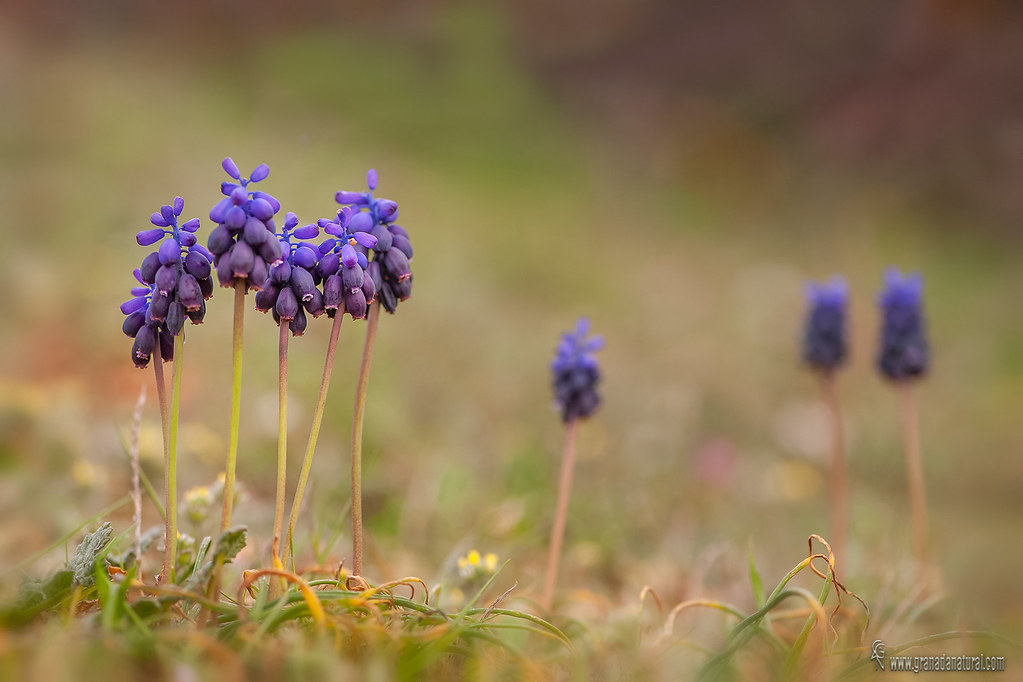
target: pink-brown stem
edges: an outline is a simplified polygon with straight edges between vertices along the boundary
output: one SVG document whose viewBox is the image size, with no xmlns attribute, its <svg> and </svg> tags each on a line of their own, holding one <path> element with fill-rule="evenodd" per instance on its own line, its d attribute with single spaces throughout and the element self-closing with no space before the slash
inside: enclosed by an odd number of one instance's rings
<svg viewBox="0 0 1023 682">
<path fill-rule="evenodd" d="M 921 564 L 927 562 L 929 551 L 929 537 L 928 520 L 917 405 L 912 383 L 908 381 L 901 381 L 895 386 L 898 394 L 911 507 L 915 556 Z"/>
<path fill-rule="evenodd" d="M 152 356 L 158 400 L 160 406 L 164 461 L 165 462 L 164 479 L 165 504 L 169 500 L 171 483 L 169 474 L 170 462 L 169 423 L 169 408 L 163 366 L 160 336 L 162 332 L 158 329 L 155 333 L 156 339 Z M 165 523 L 164 560 L 159 578 L 159 582 L 163 583 L 167 581 L 172 562 L 171 521 L 169 510 L 165 509 L 164 519 Z"/>
<path fill-rule="evenodd" d="M 352 459 L 352 509 L 353 531 L 353 576 L 361 576 L 363 565 L 363 531 L 361 478 L 362 474 L 362 437 L 366 398 L 370 370 L 372 362 L 376 336 L 380 313 L 380 304 L 378 300 L 371 305 L 368 316 L 366 336 L 356 391 L 352 429 L 351 453 Z"/>
<path fill-rule="evenodd" d="M 839 558 L 844 557 L 848 534 L 849 503 L 848 498 L 847 467 L 843 425 L 837 389 L 837 380 L 834 371 L 825 370 L 818 373 L 821 393 L 828 412 L 831 450 L 831 466 L 829 479 L 830 523 L 831 534 L 829 538 L 837 562 Z"/>
<path fill-rule="evenodd" d="M 579 419 L 572 419 L 567 425 L 555 516 L 550 543 L 548 563 L 542 602 L 543 607 L 549 611 L 553 605 L 553 598 L 559 567 L 573 474 L 577 434 Z"/>
</svg>

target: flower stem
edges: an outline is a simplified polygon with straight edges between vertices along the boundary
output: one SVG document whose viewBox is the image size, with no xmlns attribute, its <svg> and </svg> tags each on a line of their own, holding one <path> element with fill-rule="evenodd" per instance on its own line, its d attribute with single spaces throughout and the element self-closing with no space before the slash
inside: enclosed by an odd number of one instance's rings
<svg viewBox="0 0 1023 682">
<path fill-rule="evenodd" d="M 142 414 L 146 399 L 146 389 L 143 383 L 134 411 L 131 431 L 129 452 L 132 468 L 132 484 L 133 518 L 135 529 L 135 561 L 138 568 L 136 574 L 141 580 L 143 575 L 141 568 L 142 503 L 141 486 L 141 474 L 139 452 L 139 434 L 141 426 Z"/>
<path fill-rule="evenodd" d="M 174 338 L 174 354 L 169 425 L 169 442 L 166 472 L 166 510 L 167 514 L 166 533 L 167 552 L 164 559 L 169 563 L 168 577 L 173 583 L 177 557 L 176 551 L 177 547 L 177 442 L 180 407 L 180 392 L 182 373 L 182 358 L 184 339 L 183 330 Z"/>
<path fill-rule="evenodd" d="M 235 474 L 239 437 L 241 389 L 244 303 L 248 281 L 239 277 L 235 282 L 235 289 L 233 323 L 233 363 L 232 396 L 229 441 L 229 446 L 226 464 L 224 488 L 224 500 L 221 529 L 222 533 L 230 527 L 234 500 Z"/>
<path fill-rule="evenodd" d="M 368 316 L 367 330 L 356 391 L 352 428 L 351 450 L 352 462 L 352 498 L 353 542 L 353 576 L 361 576 L 362 570 L 363 531 L 361 474 L 362 470 L 362 435 L 367 389 L 380 313 L 380 301 L 372 303 Z"/>
<path fill-rule="evenodd" d="M 572 419 L 566 426 L 566 432 L 555 517 L 552 532 L 549 553 L 548 565 L 542 602 L 543 607 L 549 611 L 553 605 L 553 596 L 558 572 L 565 527 L 574 466 L 576 443 L 579 419 Z"/>
<path fill-rule="evenodd" d="M 289 519 L 289 523 L 285 545 L 283 549 L 283 564 L 288 571 L 288 564 L 291 559 L 294 528 L 296 527 L 310 473 L 331 377 L 336 349 L 341 325 L 344 315 L 344 307 L 342 302 L 334 317 L 327 348 L 323 373 L 316 406 L 302 466 Z"/>
<path fill-rule="evenodd" d="M 912 384 L 908 380 L 897 383 L 896 388 L 898 392 L 910 497 L 913 528 L 915 557 L 922 563 L 927 560 L 929 551 L 927 507 L 926 502 L 917 406 Z"/>
<path fill-rule="evenodd" d="M 831 448 L 830 495 L 831 544 L 837 560 L 844 555 L 848 533 L 848 497 L 847 468 L 843 425 L 837 391 L 837 380 L 834 372 L 827 370 L 818 373 L 821 393 L 828 412 L 830 423 Z"/>
<path fill-rule="evenodd" d="M 165 465 L 165 494 L 169 494 L 168 490 L 169 482 L 168 470 L 170 457 L 169 452 L 169 412 L 160 341 L 161 330 L 156 330 L 156 341 L 152 357 L 161 417 L 161 425 L 163 440 L 163 450 Z M 165 513 L 164 520 L 165 524 L 164 559 L 159 579 L 160 584 L 166 582 L 169 575 L 171 546 L 170 539 L 170 516 Z"/>
<path fill-rule="evenodd" d="M 279 406 L 278 451 L 275 512 L 273 531 L 272 556 L 274 568 L 279 569 L 283 568 L 280 558 L 281 534 L 285 503 L 286 483 L 287 447 L 287 403 L 288 381 L 288 345 L 290 333 L 290 321 L 282 319 L 280 323 L 279 344 Z"/>
</svg>

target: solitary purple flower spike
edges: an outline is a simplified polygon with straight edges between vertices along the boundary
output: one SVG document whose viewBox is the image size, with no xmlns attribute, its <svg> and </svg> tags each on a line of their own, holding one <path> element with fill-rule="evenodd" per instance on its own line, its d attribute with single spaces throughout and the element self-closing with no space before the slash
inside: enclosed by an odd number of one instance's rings
<svg viewBox="0 0 1023 682">
<path fill-rule="evenodd" d="M 803 357 L 805 362 L 815 369 L 826 371 L 834 370 L 842 364 L 845 359 L 847 350 L 846 337 L 846 314 L 848 295 L 848 286 L 842 277 L 834 277 L 827 284 L 808 283 L 806 293 L 809 306 L 804 329 L 803 346 Z"/>
<path fill-rule="evenodd" d="M 586 317 L 578 319 L 574 332 L 563 333 L 556 350 L 556 356 L 551 364 L 555 401 L 561 412 L 563 421 L 567 423 L 577 418 L 585 418 L 591 416 L 599 406 L 601 401 L 596 389 L 600 379 L 600 371 L 594 353 L 602 348 L 604 344 L 603 336 L 586 337 L 591 325 Z"/>
<path fill-rule="evenodd" d="M 929 369 L 930 353 L 923 312 L 923 281 L 919 272 L 903 276 L 898 269 L 892 268 L 885 273 L 885 285 L 878 298 L 883 315 L 879 352 L 877 360 L 880 373 L 892 381 L 904 381 L 923 375 Z"/>
<path fill-rule="evenodd" d="M 375 262 L 374 293 L 388 312 L 394 313 L 399 302 L 411 297 L 412 275 L 410 264 L 413 252 L 406 230 L 392 223 L 398 216 L 398 206 L 393 200 L 373 198 L 373 192 L 379 183 L 376 171 L 371 169 L 367 174 L 367 183 L 370 191 L 364 193 L 345 191 L 336 192 L 336 201 L 346 205 L 343 210 L 351 211 L 347 226 L 347 233 L 352 235 L 360 265 L 367 267 Z M 325 229 L 330 235 L 335 233 Z"/>
</svg>

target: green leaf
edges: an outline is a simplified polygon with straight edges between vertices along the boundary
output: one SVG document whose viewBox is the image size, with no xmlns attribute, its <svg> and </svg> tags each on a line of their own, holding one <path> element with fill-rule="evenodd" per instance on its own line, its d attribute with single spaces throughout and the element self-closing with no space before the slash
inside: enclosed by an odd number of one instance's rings
<svg viewBox="0 0 1023 682">
<path fill-rule="evenodd" d="M 749 543 L 748 556 L 749 567 L 751 583 L 756 605 L 759 608 L 763 607 L 765 600 L 765 594 L 761 577 L 756 567 L 753 554 L 752 538 Z"/>
<path fill-rule="evenodd" d="M 235 558 L 240 551 L 246 546 L 246 540 L 247 526 L 239 526 L 228 530 L 223 533 L 217 542 L 214 558 L 219 560 L 224 563 L 228 563 Z"/>
<path fill-rule="evenodd" d="M 67 568 L 72 572 L 73 582 L 84 587 L 90 586 L 95 583 L 94 574 L 94 567 L 102 552 L 110 542 L 112 537 L 112 528 L 110 522 L 106 522 L 93 533 L 88 533 L 76 549 L 74 555 L 68 562 Z"/>
</svg>

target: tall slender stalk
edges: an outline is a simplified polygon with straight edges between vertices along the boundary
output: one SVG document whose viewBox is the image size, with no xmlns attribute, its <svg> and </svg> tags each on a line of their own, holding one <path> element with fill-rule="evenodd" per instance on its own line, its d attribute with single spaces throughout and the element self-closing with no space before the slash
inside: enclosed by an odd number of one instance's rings
<svg viewBox="0 0 1023 682">
<path fill-rule="evenodd" d="M 929 539 L 928 520 L 919 427 L 919 420 L 916 400 L 912 383 L 908 381 L 900 381 L 895 385 L 898 393 L 910 497 L 914 539 L 914 549 L 916 558 L 922 563 L 927 560 L 929 551 Z"/>
<path fill-rule="evenodd" d="M 370 306 L 367 324 L 367 330 L 356 391 L 352 428 L 351 448 L 352 464 L 352 509 L 353 531 L 353 576 L 362 576 L 363 537 L 362 498 L 361 476 L 362 472 L 362 434 L 369 375 L 373 357 L 376 336 L 380 313 L 380 304 L 379 299 Z"/>
<path fill-rule="evenodd" d="M 180 393 L 182 373 L 182 357 L 184 341 L 184 332 L 182 331 L 174 338 L 174 354 L 169 426 L 169 443 L 166 464 L 166 480 L 165 484 L 166 498 L 166 547 L 165 562 L 169 563 L 167 575 L 173 583 L 175 570 L 177 541 L 177 442 L 180 408 Z"/>
<path fill-rule="evenodd" d="M 282 558 L 283 565 L 287 569 L 292 556 L 294 527 L 296 527 L 310 473 L 332 373 L 334 358 L 345 310 L 342 302 L 334 317 L 327 348 L 323 372 L 319 392 L 301 471 L 294 498 L 289 519 L 289 523 Z"/>
<path fill-rule="evenodd" d="M 279 344 L 279 404 L 278 449 L 275 512 L 273 531 L 272 556 L 274 567 L 278 569 L 283 568 L 280 557 L 280 548 L 286 490 L 287 442 L 287 404 L 288 382 L 288 345 L 290 333 L 290 321 L 282 319 L 280 323 Z"/>
<path fill-rule="evenodd" d="M 160 341 L 161 330 L 155 330 L 156 340 L 152 357 L 159 404 L 160 408 L 163 443 L 163 450 L 166 473 L 170 461 L 169 448 L 169 412 Z M 165 513 L 164 518 L 165 526 L 164 559 L 159 579 L 161 583 L 166 582 L 169 575 L 171 546 L 170 539 L 170 519 L 169 514 Z M 170 481 L 165 476 L 165 495 L 169 494 L 168 486 Z"/>
<path fill-rule="evenodd" d="M 143 383 L 134 411 L 130 439 L 129 455 L 132 471 L 132 485 L 133 519 L 135 527 L 135 561 L 138 568 L 137 575 L 142 579 L 141 562 L 141 543 L 142 509 L 141 476 L 139 444 L 139 434 L 141 426 L 143 408 L 146 401 L 146 389 Z"/>
<path fill-rule="evenodd" d="M 828 411 L 830 425 L 831 465 L 829 483 L 829 493 L 831 529 L 830 539 L 837 561 L 839 557 L 844 557 L 848 534 L 849 505 L 848 499 L 847 467 L 844 437 L 844 431 L 837 391 L 837 381 L 835 372 L 831 370 L 823 370 L 817 373 L 823 399 Z"/>
<path fill-rule="evenodd" d="M 558 572 L 572 481 L 579 419 L 572 419 L 566 426 L 566 431 L 556 510 L 549 551 L 548 565 L 542 601 L 543 608 L 550 610 L 553 604 L 553 596 Z"/>
<path fill-rule="evenodd" d="M 234 498 L 235 475 L 239 436 L 241 388 L 244 311 L 244 302 L 248 281 L 239 277 L 235 282 L 235 290 L 233 320 L 233 366 L 230 432 L 223 493 L 224 497 L 221 531 L 225 531 L 230 527 Z"/>
</svg>

